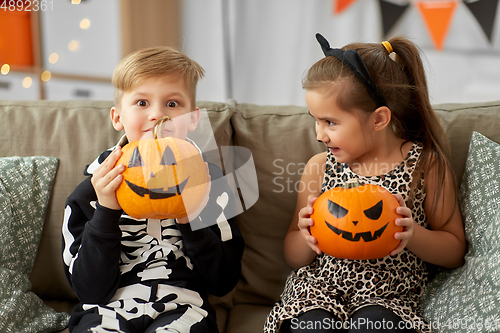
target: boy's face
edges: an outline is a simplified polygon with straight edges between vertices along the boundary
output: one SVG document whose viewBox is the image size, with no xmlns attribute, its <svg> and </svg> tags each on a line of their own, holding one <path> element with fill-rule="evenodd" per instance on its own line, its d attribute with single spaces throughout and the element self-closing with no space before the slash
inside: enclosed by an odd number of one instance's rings
<svg viewBox="0 0 500 333">
<path fill-rule="evenodd" d="M 145 79 L 139 84 L 129 91 L 123 93 L 120 106 L 114 106 L 111 110 L 111 118 L 115 129 L 119 131 L 124 129 L 129 142 L 141 139 L 148 139 L 152 138 L 152 129 L 156 121 L 164 116 L 168 116 L 172 119 L 164 124 L 165 128 L 165 132 L 163 136 L 169 136 L 181 139 L 186 139 L 188 131 L 193 131 L 196 127 L 198 123 L 200 115 L 200 108 L 193 109 L 191 101 L 191 97 L 184 78 L 168 76 Z"/>
</svg>

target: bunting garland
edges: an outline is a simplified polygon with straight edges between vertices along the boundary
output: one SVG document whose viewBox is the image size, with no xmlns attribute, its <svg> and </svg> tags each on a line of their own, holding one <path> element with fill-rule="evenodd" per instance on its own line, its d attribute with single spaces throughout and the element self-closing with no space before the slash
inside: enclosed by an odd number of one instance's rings
<svg viewBox="0 0 500 333">
<path fill-rule="evenodd" d="M 487 38 L 490 43 L 492 42 L 492 36 L 497 10 L 499 0 L 379 0 L 378 2 L 381 10 L 383 35 L 386 36 L 410 6 L 413 5 L 418 9 L 427 28 L 434 45 L 437 50 L 442 50 L 457 6 L 461 3 L 465 5 L 476 19 Z M 333 0 L 333 13 L 338 16 L 357 0 Z"/>
<path fill-rule="evenodd" d="M 428 0 L 426 1 L 418 1 L 417 6 L 421 13 L 430 33 L 435 46 L 437 50 L 442 50 L 445 38 L 447 34 L 457 3 L 455 0 L 443 1 L 432 1 Z"/>
<path fill-rule="evenodd" d="M 386 36 L 395 24 L 403 14 L 409 6 L 409 2 L 405 3 L 394 3 L 390 1 L 384 0 L 379 0 L 381 10 L 383 27 L 383 35 Z"/>
<path fill-rule="evenodd" d="M 334 3 L 334 14 L 339 14 L 341 13 L 354 2 L 357 0 L 336 0 Z"/>
<path fill-rule="evenodd" d="M 492 33 L 496 14 L 497 10 L 498 0 L 482 0 L 478 1 L 474 0 L 465 0 L 464 2 L 466 6 L 467 6 L 479 23 L 482 29 L 485 33 L 490 43 L 492 40 Z"/>
</svg>

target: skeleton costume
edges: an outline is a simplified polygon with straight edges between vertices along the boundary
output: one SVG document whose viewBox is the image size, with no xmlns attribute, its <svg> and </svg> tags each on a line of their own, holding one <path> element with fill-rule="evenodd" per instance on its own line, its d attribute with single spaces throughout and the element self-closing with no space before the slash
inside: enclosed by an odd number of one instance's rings
<svg viewBox="0 0 500 333">
<path fill-rule="evenodd" d="M 71 286 L 78 296 L 81 303 L 75 307 L 69 326 L 71 332 L 218 332 L 214 311 L 207 299 L 207 293 L 219 296 L 226 294 L 235 286 L 239 278 L 244 243 L 235 218 L 226 219 L 225 216 L 234 216 L 233 205 L 227 204 L 223 207 L 217 199 L 222 196 L 234 200 L 232 192 L 226 183 L 214 185 L 214 180 L 223 176 L 222 170 L 209 163 L 209 171 L 212 181 L 208 204 L 198 217 L 212 226 L 192 231 L 190 224 L 177 224 L 174 219 L 155 220 L 151 219 L 134 219 L 121 210 L 113 210 L 100 206 L 97 202 L 97 197 L 89 177 L 82 182 L 67 199 L 63 225 L 63 257 L 65 273 Z M 85 171 L 88 176 L 103 162 L 113 149 L 101 154 Z M 123 146 L 128 142 L 124 136 L 118 145 Z"/>
</svg>

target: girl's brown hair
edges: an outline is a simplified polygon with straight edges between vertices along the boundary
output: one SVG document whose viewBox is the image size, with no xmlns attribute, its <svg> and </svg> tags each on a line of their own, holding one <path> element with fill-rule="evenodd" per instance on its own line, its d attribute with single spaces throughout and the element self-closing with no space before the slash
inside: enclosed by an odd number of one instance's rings
<svg viewBox="0 0 500 333">
<path fill-rule="evenodd" d="M 420 160 L 414 172 L 413 179 L 408 198 L 408 206 L 413 207 L 415 190 L 421 182 L 424 170 L 435 168 L 437 177 L 437 188 L 443 188 L 447 172 L 451 170 L 449 159 L 449 143 L 432 107 L 429 98 L 427 84 L 423 64 L 417 47 L 410 41 L 401 37 L 395 37 L 389 41 L 395 54 L 395 59 L 391 58 L 383 44 L 373 43 L 355 43 L 344 46 L 344 50 L 353 49 L 357 51 L 366 65 L 373 80 L 380 91 L 385 98 L 392 115 L 391 124 L 396 135 L 406 141 L 414 141 L 421 142 L 424 146 Z M 370 113 L 377 109 L 376 104 L 361 81 L 356 78 L 351 70 L 335 57 L 329 56 L 320 60 L 309 69 L 302 83 L 304 89 L 328 89 L 332 83 L 341 79 L 346 83 L 341 85 L 342 93 L 337 93 L 337 101 L 340 108 L 347 111 L 351 111 L 355 109 Z M 454 183 L 455 191 L 457 186 L 453 176 Z M 436 199 L 440 194 L 436 192 Z M 434 200 L 436 206 L 438 200 Z"/>
<path fill-rule="evenodd" d="M 166 46 L 153 47 L 141 49 L 130 54 L 120 61 L 113 72 L 112 82 L 115 88 L 115 96 L 114 94 L 115 105 L 119 106 L 124 92 L 128 92 L 145 79 L 154 78 L 164 76 L 176 76 L 184 79 L 190 94 L 192 106 L 196 106 L 196 88 L 198 80 L 204 75 L 204 70 L 198 63 L 173 48 Z"/>
</svg>

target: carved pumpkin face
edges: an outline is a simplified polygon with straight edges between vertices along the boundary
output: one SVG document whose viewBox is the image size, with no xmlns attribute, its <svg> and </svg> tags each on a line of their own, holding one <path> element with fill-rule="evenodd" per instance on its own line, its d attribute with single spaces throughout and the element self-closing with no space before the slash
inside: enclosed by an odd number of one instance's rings
<svg viewBox="0 0 500 333">
<path fill-rule="evenodd" d="M 369 184 L 350 188 L 337 187 L 324 192 L 316 201 L 313 207 L 314 212 L 311 216 L 315 223 L 310 229 L 311 234 L 317 239 L 319 248 L 325 253 L 335 257 L 356 260 L 372 259 L 385 257 L 400 244 L 400 240 L 394 239 L 394 233 L 402 231 L 403 227 L 395 225 L 395 219 L 402 216 L 396 213 L 396 209 L 399 205 L 397 199 L 387 190 L 377 185 Z"/>
<path fill-rule="evenodd" d="M 157 219 L 185 217 L 200 205 L 207 189 L 207 175 L 205 163 L 197 148 L 187 141 L 170 137 L 156 139 L 138 140 L 123 146 L 122 155 L 117 163 L 125 165 L 126 169 L 123 173 L 124 180 L 116 192 L 118 202 L 126 214 L 135 218 L 150 218 Z"/>
</svg>

